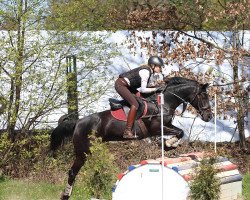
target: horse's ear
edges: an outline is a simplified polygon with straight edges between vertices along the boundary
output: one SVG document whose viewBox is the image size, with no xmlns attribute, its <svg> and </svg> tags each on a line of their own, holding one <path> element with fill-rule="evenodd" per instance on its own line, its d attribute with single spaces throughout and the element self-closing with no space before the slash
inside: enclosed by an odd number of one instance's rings
<svg viewBox="0 0 250 200">
<path fill-rule="evenodd" d="M 207 84 L 202 84 L 202 89 L 205 90 L 208 88 L 209 84 L 210 83 L 205 83 Z"/>
</svg>

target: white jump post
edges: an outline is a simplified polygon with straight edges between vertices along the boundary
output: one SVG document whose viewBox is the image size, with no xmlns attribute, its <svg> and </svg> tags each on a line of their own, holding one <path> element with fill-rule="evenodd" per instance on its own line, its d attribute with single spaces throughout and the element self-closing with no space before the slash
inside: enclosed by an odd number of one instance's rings
<svg viewBox="0 0 250 200">
<path fill-rule="evenodd" d="M 215 92 L 214 101 L 215 99 L 214 110 L 214 129 L 215 133 L 214 144 L 214 150 L 216 154 L 217 152 L 217 96 Z"/>
<path fill-rule="evenodd" d="M 162 167 L 162 200 L 164 200 L 164 138 L 163 123 L 163 111 L 164 99 L 164 95 L 162 92 L 158 97 L 158 104 L 160 104 L 161 108 L 161 144 L 162 162 L 161 169 Z"/>
</svg>

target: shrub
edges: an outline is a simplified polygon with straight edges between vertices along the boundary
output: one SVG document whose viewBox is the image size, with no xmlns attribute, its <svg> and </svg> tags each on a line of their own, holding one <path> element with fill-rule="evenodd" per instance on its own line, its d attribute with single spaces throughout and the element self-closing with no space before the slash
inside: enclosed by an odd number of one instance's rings
<svg viewBox="0 0 250 200">
<path fill-rule="evenodd" d="M 1 176 L 8 176 L 12 178 L 27 178 L 35 180 L 44 181 L 48 181 L 53 183 L 58 182 L 63 182 L 64 178 L 67 174 L 65 173 L 68 169 L 74 156 L 73 153 L 73 147 L 69 148 L 69 146 L 61 149 L 55 159 L 48 151 L 50 140 L 50 136 L 47 131 L 33 135 L 27 135 L 22 138 L 18 138 L 13 144 L 8 138 L 8 134 L 6 133 L 1 134 L 0 139 L 0 168 Z"/>
<path fill-rule="evenodd" d="M 217 171 L 214 167 L 213 165 L 215 162 L 215 158 L 210 158 L 208 159 L 203 159 L 201 162 L 200 166 L 196 168 L 194 178 L 192 183 L 191 181 L 190 189 L 190 193 L 191 199 L 196 200 L 217 200 L 219 199 L 220 189 L 220 184 L 219 180 L 216 176 Z"/>
<path fill-rule="evenodd" d="M 17 139 L 14 143 L 9 140 L 7 133 L 3 133 L 0 138 L 0 154 L 3 159 L 2 159 L 0 163 L 0 167 L 3 171 L 4 174 L 13 177 L 27 177 L 29 173 L 33 170 L 35 164 L 41 159 L 42 155 L 44 156 L 47 152 L 46 153 L 47 146 L 49 142 L 49 134 L 43 134 L 28 136 L 21 138 Z"/>
<path fill-rule="evenodd" d="M 104 199 L 111 199 L 112 192 L 112 187 L 114 184 L 117 178 L 118 167 L 114 164 L 114 156 L 110 153 L 108 148 L 105 143 L 102 142 L 101 138 L 99 138 L 95 137 L 93 133 L 90 137 L 91 141 L 91 145 L 90 150 L 91 154 L 87 156 L 87 160 L 84 166 L 84 188 L 86 192 L 89 196 L 89 198 L 92 197 Z"/>
</svg>

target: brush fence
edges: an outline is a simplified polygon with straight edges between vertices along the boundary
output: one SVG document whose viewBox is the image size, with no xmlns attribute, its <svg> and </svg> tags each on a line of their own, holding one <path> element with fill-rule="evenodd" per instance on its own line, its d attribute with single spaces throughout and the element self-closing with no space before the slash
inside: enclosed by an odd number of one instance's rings
<svg viewBox="0 0 250 200">
<path fill-rule="evenodd" d="M 118 179 L 113 188 L 112 200 L 162 200 L 162 193 L 163 195 L 165 200 L 184 200 L 188 199 L 189 191 L 189 184 L 191 183 L 194 170 L 199 165 L 202 158 L 204 158 L 205 154 L 200 152 L 196 153 L 183 154 L 175 158 L 164 158 L 163 177 L 162 176 L 162 165 L 161 158 L 153 160 L 145 160 L 140 163 L 141 164 L 129 166 L 127 171 L 118 175 Z M 220 200 L 234 200 L 242 194 L 242 177 L 237 168 L 237 166 L 224 157 L 219 157 L 215 166 L 218 170 L 217 176 L 221 182 L 221 189 Z M 164 185 L 164 190 L 162 191 L 162 181 Z"/>
</svg>

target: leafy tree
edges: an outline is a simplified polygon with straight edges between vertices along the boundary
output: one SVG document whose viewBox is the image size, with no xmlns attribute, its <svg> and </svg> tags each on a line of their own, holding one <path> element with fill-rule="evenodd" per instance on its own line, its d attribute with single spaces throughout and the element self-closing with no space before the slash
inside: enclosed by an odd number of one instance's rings
<svg viewBox="0 0 250 200">
<path fill-rule="evenodd" d="M 46 21 L 46 29 L 59 30 L 95 30 L 112 29 L 113 26 L 118 26 L 119 20 L 114 21 L 115 12 L 114 8 L 118 5 L 116 0 L 94 0 L 96 1 L 88 0 L 63 0 L 59 1 L 55 0 L 49 0 L 50 8 L 50 13 Z"/>
<path fill-rule="evenodd" d="M 104 0 L 106 1 L 98 0 L 93 1 L 87 0 L 66 0 L 58 1 L 50 0 L 50 8 L 51 12 L 47 21 L 47 28 L 52 29 L 83 30 L 105 30 L 134 29 L 147 29 L 151 30 L 155 28 L 162 28 L 160 29 L 172 28 L 177 16 L 175 7 L 169 4 L 169 1 L 165 0 L 160 0 L 156 1 L 150 0 Z"/>
<path fill-rule="evenodd" d="M 106 66 L 110 64 L 109 60 L 115 53 L 114 46 L 105 42 L 105 36 L 100 34 L 86 33 L 63 31 L 43 31 L 44 21 L 47 15 L 46 11 L 48 6 L 47 1 L 43 0 L 27 1 L 29 0 L 19 0 L 14 2 L 2 0 L 0 2 L 0 18 L 2 22 L 2 28 L 0 40 L 1 47 L 1 59 L 0 68 L 1 73 L 0 82 L 0 87 L 4 97 L 7 101 L 7 111 L 1 116 L 3 121 L 2 128 L 7 128 L 10 137 L 14 140 L 16 136 L 14 129 L 21 129 L 23 133 L 38 126 L 39 122 L 42 120 L 46 122 L 49 115 L 66 104 L 66 91 L 65 76 L 66 68 L 65 57 L 69 55 L 75 55 L 78 60 L 78 83 L 80 104 L 82 108 L 87 107 L 89 103 L 96 100 L 109 85 L 101 85 L 100 79 L 104 79 L 108 82 L 110 76 L 105 76 L 111 72 Z M 93 88 L 94 84 L 96 88 L 94 92 Z"/>
<path fill-rule="evenodd" d="M 176 6 L 178 15 L 181 23 L 183 23 L 186 29 L 191 30 L 209 30 L 207 31 L 216 30 L 225 31 L 229 30 L 229 31 L 233 29 L 235 25 L 234 22 L 237 17 L 238 23 L 237 27 L 243 30 L 249 28 L 249 5 L 248 1 L 242 0 L 244 1 L 224 0 L 190 0 L 186 1 L 176 0 L 171 2 Z"/>
<path fill-rule="evenodd" d="M 174 7 L 176 23 L 172 23 L 172 28 L 177 31 L 170 31 L 165 29 L 152 31 L 152 36 L 143 37 L 131 30 L 131 36 L 128 41 L 131 51 L 136 51 L 138 45 L 143 49 L 148 51 L 148 55 L 158 54 L 166 59 L 166 64 L 179 64 L 179 71 L 172 74 L 182 76 L 193 78 L 202 82 L 208 82 L 216 80 L 217 87 L 211 88 L 211 95 L 217 94 L 219 103 L 217 104 L 219 113 L 224 118 L 235 117 L 240 137 L 241 146 L 245 148 L 244 118 L 246 113 L 244 109 L 247 107 L 243 101 L 246 97 L 244 85 L 248 78 L 246 72 L 249 68 L 249 64 L 245 59 L 250 56 L 249 48 L 245 45 L 246 40 L 244 28 L 249 26 L 249 6 L 248 1 L 230 1 L 198 0 L 181 1 L 170 1 L 168 5 Z M 199 65 L 209 65 L 212 63 L 222 70 L 217 71 L 211 67 L 205 74 L 193 74 L 188 66 L 183 66 L 187 61 L 191 61 Z M 233 76 L 223 73 L 223 66 L 226 62 L 232 67 Z M 149 22 L 144 20 L 139 13 L 134 21 L 140 21 L 146 25 Z M 224 83 L 232 80 L 233 84 L 226 84 Z M 224 45 L 219 43 L 224 40 Z M 221 38 L 219 41 L 217 38 Z"/>
<path fill-rule="evenodd" d="M 4 113 L 6 108 L 6 101 L 4 97 L 2 96 L 0 96 L 0 115 Z"/>
<path fill-rule="evenodd" d="M 213 55 L 217 60 L 216 64 L 222 65 L 225 60 L 231 65 L 233 72 L 233 92 L 229 93 L 236 103 L 232 105 L 237 112 L 236 119 L 240 138 L 241 146 L 245 148 L 244 119 L 245 115 L 243 98 L 244 100 L 246 93 L 242 83 L 247 79 L 245 71 L 250 67 L 245 61 L 245 58 L 250 56 L 250 52 L 244 44 L 245 42 L 244 32 L 245 28 L 249 26 L 250 12 L 249 2 L 244 0 L 242 1 L 225 0 L 217 1 L 210 1 L 198 0 L 196 4 L 198 16 L 184 20 L 183 23 L 188 24 L 189 28 L 194 31 L 193 35 L 178 29 L 177 30 L 187 36 L 198 40 L 207 45 L 209 52 L 214 51 Z M 184 18 L 186 12 L 192 13 L 194 6 L 189 1 L 181 3 L 183 9 L 185 6 L 185 13 L 178 13 Z M 217 30 L 219 35 L 223 38 L 227 45 L 223 46 L 219 45 L 216 41 L 215 36 L 211 30 Z M 221 104 L 225 106 L 225 107 L 221 109 L 227 110 L 226 105 L 223 103 L 225 94 L 221 88 L 216 88 L 217 92 L 221 95 Z M 201 34 L 196 34 L 196 30 L 207 30 L 207 36 L 206 40 Z M 224 31 L 231 31 L 232 35 L 229 38 Z M 197 23 L 194 19 L 202 19 Z M 243 70 L 238 67 L 243 65 Z M 221 78 L 225 77 L 222 72 Z M 229 103 L 232 104 L 231 98 Z M 240 34 L 240 30 L 242 30 L 242 34 Z M 241 75 L 238 71 L 242 71 Z"/>
<path fill-rule="evenodd" d="M 126 0 L 124 5 L 123 6 L 124 13 L 126 13 L 126 16 L 124 16 L 125 20 L 124 19 L 126 29 L 133 29 L 131 30 L 139 29 L 143 30 L 164 29 L 171 29 L 173 26 L 174 23 L 177 27 L 180 24 L 176 24 L 177 17 L 176 8 L 170 4 L 168 0 L 160 0 L 156 1 L 150 0 L 142 0 L 138 1 L 132 0 Z"/>
</svg>

